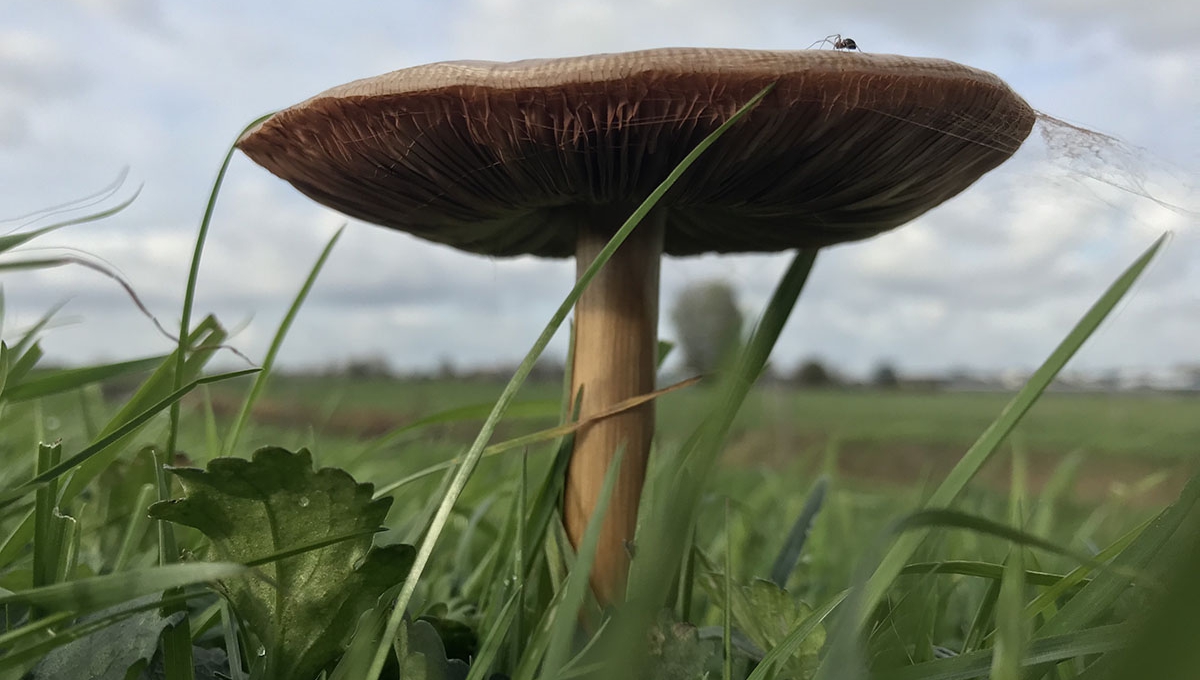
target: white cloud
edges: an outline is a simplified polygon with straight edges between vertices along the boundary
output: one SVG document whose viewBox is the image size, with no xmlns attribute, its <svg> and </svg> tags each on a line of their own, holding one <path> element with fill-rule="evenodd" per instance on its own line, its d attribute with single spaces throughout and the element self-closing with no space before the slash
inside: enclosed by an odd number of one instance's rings
<svg viewBox="0 0 1200 680">
<path fill-rule="evenodd" d="M 1195 219 L 1089 179 L 1086 174 L 1146 179 L 1155 195 L 1180 202 L 1194 195 L 1200 133 L 1195 117 L 1200 89 L 1193 81 L 1198 14 L 1179 2 L 1153 4 L 1108 0 L 1099 5 L 1010 1 L 989 4 L 861 1 L 814 8 L 780 0 L 615 2 L 474 0 L 440 3 L 294 3 L 286 15 L 231 0 L 196 5 L 130 0 L 17 1 L 0 12 L 0 62 L 0 216 L 51 205 L 102 186 L 126 162 L 146 188 L 133 208 L 102 224 L 71 228 L 48 240 L 94 252 L 122 270 L 165 324 L 175 315 L 207 190 L 224 149 L 241 125 L 262 112 L 297 101 L 340 82 L 426 61 L 455 58 L 509 59 L 674 45 L 798 48 L 836 31 L 855 38 L 866 50 L 950 57 L 996 71 L 1039 108 L 1128 140 L 1093 167 L 1032 149 L 938 210 L 890 235 L 824 252 L 782 340 L 776 363 L 785 367 L 812 353 L 861 372 L 886 355 L 903 366 L 1030 366 L 1041 360 L 1104 287 L 1164 228 L 1178 232 L 1129 302 L 1078 359 L 1094 365 L 1166 364 L 1195 358 L 1195 338 L 1200 336 L 1200 246 Z M 352 224 L 337 247 L 285 347 L 284 363 L 327 364 L 354 355 L 383 354 L 399 365 L 433 365 L 445 355 L 467 364 L 519 358 L 572 283 L 571 263 L 475 258 L 366 225 Z M 231 324 L 250 323 L 233 342 L 258 357 L 324 243 L 342 220 L 239 157 L 231 168 L 203 261 L 199 303 Z M 64 268 L 4 279 L 10 331 L 63 298 L 82 324 L 54 331 L 45 344 L 52 354 L 81 360 L 164 351 L 168 345 L 113 285 L 86 269 Z M 668 260 L 663 269 L 663 309 L 689 283 L 724 276 L 737 282 L 742 306 L 756 314 L 786 265 L 787 255 Z"/>
</svg>

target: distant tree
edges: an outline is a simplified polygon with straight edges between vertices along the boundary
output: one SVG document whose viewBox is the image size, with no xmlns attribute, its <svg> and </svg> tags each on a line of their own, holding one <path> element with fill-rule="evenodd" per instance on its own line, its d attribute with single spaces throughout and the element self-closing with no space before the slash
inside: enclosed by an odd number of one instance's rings
<svg viewBox="0 0 1200 680">
<path fill-rule="evenodd" d="M 803 361 L 797 368 L 793 375 L 793 381 L 797 384 L 804 387 L 824 387 L 837 384 L 839 380 L 827 367 L 823 361 L 817 358 L 811 358 Z"/>
<path fill-rule="evenodd" d="M 722 281 L 710 281 L 689 286 L 678 297 L 672 312 L 672 320 L 678 336 L 678 344 L 683 353 L 684 363 L 689 369 L 701 373 L 710 373 L 717 369 L 727 354 L 737 346 L 742 329 L 743 317 L 736 304 L 735 291 L 729 283 Z"/>
<path fill-rule="evenodd" d="M 875 387 L 885 389 L 894 389 L 898 387 L 900 382 L 899 375 L 894 366 L 890 362 L 884 361 L 876 365 L 872 373 L 871 380 L 871 384 Z"/>
<path fill-rule="evenodd" d="M 458 370 L 452 358 L 447 355 L 443 355 L 439 360 L 438 367 L 434 377 L 439 380 L 455 380 L 458 376 Z"/>
<path fill-rule="evenodd" d="M 346 363 L 343 374 L 352 379 L 373 379 L 393 377 L 393 373 L 387 359 L 381 355 L 352 358 Z"/>
</svg>

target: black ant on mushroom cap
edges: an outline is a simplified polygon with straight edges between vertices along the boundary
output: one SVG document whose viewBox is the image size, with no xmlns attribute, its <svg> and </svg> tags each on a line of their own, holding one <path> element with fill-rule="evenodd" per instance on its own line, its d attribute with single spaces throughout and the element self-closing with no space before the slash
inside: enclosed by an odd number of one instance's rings
<svg viewBox="0 0 1200 680">
<path fill-rule="evenodd" d="M 839 34 L 831 34 L 823 39 L 813 43 L 808 49 L 812 49 L 820 45 L 829 44 L 836 50 L 857 50 L 858 46 L 854 40 L 850 38 L 844 38 Z"/>
</svg>

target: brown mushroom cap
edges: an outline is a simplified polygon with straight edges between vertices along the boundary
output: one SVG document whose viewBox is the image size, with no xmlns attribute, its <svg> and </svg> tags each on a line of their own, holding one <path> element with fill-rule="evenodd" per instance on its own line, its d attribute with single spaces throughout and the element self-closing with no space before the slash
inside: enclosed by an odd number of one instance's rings
<svg viewBox="0 0 1200 680">
<path fill-rule="evenodd" d="M 946 61 L 822 50 L 779 52 L 714 49 L 663 49 L 583 57 L 513 62 L 447 62 L 409 68 L 339 86 L 272 116 L 241 139 L 238 146 L 250 157 L 315 200 L 351 216 L 470 252 L 496 256 L 528 254 L 561 258 L 575 254 L 578 213 L 601 207 L 633 210 L 697 144 L 767 84 L 777 85 L 761 104 L 708 150 L 659 204 L 666 208 L 665 253 L 679 256 L 708 252 L 761 252 L 820 246 L 866 238 L 907 222 L 953 196 L 1013 154 L 1032 128 L 1036 113 L 995 75 Z"/>
</svg>

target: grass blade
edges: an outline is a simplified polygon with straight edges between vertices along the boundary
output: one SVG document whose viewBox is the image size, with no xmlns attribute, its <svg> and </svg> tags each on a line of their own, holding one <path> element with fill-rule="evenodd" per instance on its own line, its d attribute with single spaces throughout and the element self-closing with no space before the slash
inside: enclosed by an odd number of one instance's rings
<svg viewBox="0 0 1200 680">
<path fill-rule="evenodd" d="M 569 658 L 570 646 L 576 627 L 577 615 L 587 596 L 589 587 L 589 578 L 597 547 L 604 517 L 624 454 L 624 447 L 618 447 L 608 468 L 595 510 L 589 520 L 573 565 L 568 575 L 562 600 L 557 609 L 548 647 L 540 678 L 550 680 L 559 676 Z"/>
<path fill-rule="evenodd" d="M 230 428 L 224 449 L 224 456 L 233 455 L 252 408 L 266 386 L 279 351 L 293 323 L 332 251 L 345 229 L 343 225 L 332 237 L 322 251 L 284 317 L 277 330 L 262 364 L 261 369 L 252 385 L 234 422 Z"/>
<path fill-rule="evenodd" d="M 3 400 L 15 402 L 39 398 L 74 390 L 86 385 L 133 373 L 139 373 L 151 370 L 160 365 L 166 357 L 160 356 L 117 363 L 70 369 L 55 370 L 32 379 L 18 381 L 14 384 L 7 385 L 3 392 Z"/>
<path fill-rule="evenodd" d="M 197 562 L 142 569 L 81 579 L 0 595 L 0 606 L 16 603 L 22 603 L 38 607 L 50 612 L 70 611 L 80 615 L 117 605 L 132 599 L 174 588 L 235 577 L 246 571 L 246 567 L 237 563 Z"/>
<path fill-rule="evenodd" d="M 1165 235 L 1156 240 L 1106 291 L 1030 378 L 978 440 L 966 453 L 928 500 L 925 507 L 949 507 L 959 496 L 982 466 L 987 461 L 1066 364 L 1130 289 L 1161 247 L 1165 239 Z M 897 538 L 861 589 L 861 595 L 850 599 L 852 607 L 843 621 L 844 626 L 835 644 L 857 646 L 857 636 L 866 624 L 872 612 L 928 534 L 928 529 L 905 533 Z M 826 680 L 841 672 L 836 666 L 850 662 L 841 654 L 830 653 L 817 677 Z"/>
<path fill-rule="evenodd" d="M 404 613 L 436 543 L 456 502 L 478 462 L 499 421 L 532 370 L 535 362 L 563 322 L 586 287 L 634 229 L 699 156 L 725 132 L 760 101 L 773 88 L 769 86 L 761 91 L 741 109 L 694 148 L 633 213 L 578 279 L 575 285 L 560 305 L 506 386 L 461 464 L 454 473 L 451 485 L 436 513 L 424 540 L 419 547 L 415 563 L 398 597 L 386 630 L 366 680 L 377 680 L 385 662 L 390 643 L 398 630 Z"/>
<path fill-rule="evenodd" d="M 814 484 L 797 519 L 794 524 L 771 569 L 771 579 L 779 588 L 786 588 L 788 579 L 798 563 L 809 534 L 824 501 L 829 484 L 829 477 L 823 474 Z"/>
<path fill-rule="evenodd" d="M 1129 642 L 1130 628 L 1123 623 L 1078 631 L 1062 635 L 1041 637 L 1030 642 L 1021 660 L 1021 666 L 1027 668 L 1050 662 L 1055 662 L 1087 655 L 1101 653 L 1120 648 Z M 871 674 L 871 680 L 968 680 L 987 676 L 991 670 L 993 650 L 986 649 L 950 658 L 920 663 L 901 669 Z"/>
</svg>

